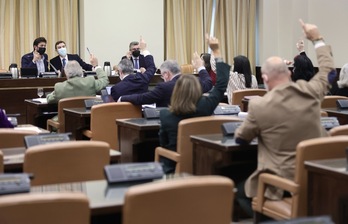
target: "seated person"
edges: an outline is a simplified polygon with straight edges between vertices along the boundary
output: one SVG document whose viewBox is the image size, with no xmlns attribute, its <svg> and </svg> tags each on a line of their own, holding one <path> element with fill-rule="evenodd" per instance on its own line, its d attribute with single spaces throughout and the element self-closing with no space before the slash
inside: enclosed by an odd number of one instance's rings
<svg viewBox="0 0 348 224">
<path fill-rule="evenodd" d="M 59 71 L 63 72 L 65 66 L 68 61 L 73 60 L 77 61 L 80 65 L 85 71 L 92 71 L 93 67 L 91 64 L 88 64 L 81 59 L 78 54 L 67 54 L 67 50 L 65 42 L 60 40 L 61 41 L 57 41 L 55 45 L 55 49 L 58 54 L 58 55 L 50 60 L 50 63 Z M 50 71 L 54 71 L 54 69 L 51 65 Z"/>
<path fill-rule="evenodd" d="M 340 71 L 339 80 L 336 82 L 334 82 L 330 91 L 331 94 L 333 95 L 337 95 L 344 96 L 348 97 L 348 63 L 342 67 Z"/>
<path fill-rule="evenodd" d="M 304 41 L 302 40 L 300 40 L 297 44 L 296 46 L 300 53 L 299 55 L 295 56 L 293 66 L 293 73 L 291 77 L 292 80 L 296 82 L 296 81 L 300 79 L 304 80 L 309 81 L 314 75 L 315 74 L 313 65 L 311 61 L 307 56 L 304 50 Z"/>
<path fill-rule="evenodd" d="M 24 68 L 37 68 L 39 74 L 42 72 L 47 72 L 48 70 L 48 56 L 49 55 L 45 54 L 47 41 L 44 37 L 40 37 L 36 39 L 35 39 L 33 43 L 33 51 L 22 56 L 21 61 L 21 67 Z"/>
<path fill-rule="evenodd" d="M 121 82 L 116 83 L 111 89 L 111 95 L 115 101 L 118 101 L 119 97 L 123 95 L 134 94 L 138 94 L 148 92 L 148 86 L 150 81 L 155 73 L 156 69 L 153 58 L 146 49 L 146 45 L 145 41 L 141 38 L 140 47 L 144 53 L 145 51 L 147 55 L 145 59 L 147 69 L 143 68 L 139 70 L 143 72 L 138 72 L 134 74 L 133 69 L 134 69 L 133 64 L 130 59 L 122 59 L 120 63 L 118 64 L 117 68 Z"/>
<path fill-rule="evenodd" d="M 141 35 L 140 40 L 140 42 L 136 41 L 131 42 L 129 45 L 129 50 L 125 56 L 123 56 L 121 60 L 126 58 L 131 60 L 133 64 L 134 70 L 139 72 L 140 67 L 141 68 L 143 68 L 147 69 L 148 67 L 148 66 L 145 61 L 145 57 L 147 56 L 147 52 L 143 52 L 141 48 L 142 45 L 139 43 L 143 42 L 143 39 Z"/>
<path fill-rule="evenodd" d="M 149 104 L 156 103 L 156 107 L 168 107 L 174 86 L 176 82 L 180 76 L 180 67 L 176 60 L 167 60 L 160 66 L 161 76 L 164 82 L 157 84 L 153 90 L 146 93 L 140 94 L 125 95 L 120 97 L 118 101 L 126 102 L 130 102 L 136 105 Z M 203 65 L 198 68 L 196 68 L 199 73 L 199 79 L 202 86 L 203 93 L 210 91 L 212 87 L 212 82 L 210 76 Z"/>
<path fill-rule="evenodd" d="M 234 62 L 233 71 L 230 71 L 230 75 L 227 90 L 228 103 L 233 105 L 232 99 L 233 91 L 241 89 L 256 89 L 258 88 L 258 84 L 255 76 L 253 75 L 252 74 L 251 69 L 250 62 L 248 58 L 242 55 L 240 55 L 233 58 Z M 215 69 L 215 62 L 211 60 L 212 67 L 214 71 Z"/>
<path fill-rule="evenodd" d="M 200 55 L 204 62 L 204 65 L 210 76 L 212 81 L 213 86 L 215 86 L 216 82 L 216 74 L 212 69 L 210 61 L 211 59 L 211 55 L 208 53 L 203 53 Z"/>
<path fill-rule="evenodd" d="M 223 99 L 227 84 L 230 68 L 229 64 L 223 63 L 220 55 L 219 44 L 217 38 L 207 38 L 209 45 L 213 52 L 217 61 L 217 81 L 215 86 L 208 96 L 202 96 L 202 88 L 196 76 L 190 75 L 182 75 L 178 80 L 175 85 L 171 99 L 169 110 L 165 109 L 160 111 L 160 118 L 161 124 L 159 133 L 160 137 L 160 145 L 165 148 L 176 151 L 178 124 L 181 120 L 194 117 L 207 116 L 211 115 L 221 100 Z M 166 158 L 161 157 L 160 160 L 163 164 L 165 173 L 172 173 L 175 169 L 175 162 Z M 193 59 L 194 67 L 200 67 L 204 64 L 196 52 Z"/>
<path fill-rule="evenodd" d="M 90 61 L 93 66 L 96 70 L 97 75 L 97 79 L 93 76 L 83 77 L 83 72 L 82 68 L 77 61 L 68 61 L 64 69 L 67 77 L 67 81 L 56 83 L 54 87 L 54 91 L 47 95 L 47 103 L 57 103 L 61 99 L 69 97 L 80 96 L 95 96 L 97 92 L 104 88 L 109 84 L 109 80 L 104 70 L 99 66 L 98 67 L 98 62 L 97 58 L 91 55 Z"/>
<path fill-rule="evenodd" d="M 252 217 L 253 213 L 251 206 L 251 198 L 257 196 L 258 178 L 261 173 L 271 173 L 287 179 L 293 180 L 295 171 L 295 167 L 296 147 L 301 141 L 319 137 L 327 136 L 327 133 L 321 124 L 320 112 L 321 108 L 321 103 L 329 88 L 329 79 L 335 68 L 330 46 L 326 45 L 318 30 L 317 26 L 310 24 L 306 24 L 301 20 L 302 29 L 308 40 L 312 41 L 316 50 L 319 67 L 319 72 L 308 82 L 304 81 L 292 82 L 290 78 L 291 73 L 281 57 L 271 57 L 266 60 L 262 66 L 261 70 L 264 83 L 268 92 L 265 96 L 253 99 L 249 101 L 248 110 L 248 115 L 242 124 L 237 129 L 235 133 L 236 142 L 240 144 L 247 144 L 257 137 L 258 139 L 258 160 L 257 169 L 251 174 L 247 180 L 236 184 L 238 189 L 236 198 L 243 210 Z M 266 190 L 265 196 L 272 200 L 278 200 L 289 193 L 277 188 L 269 187 Z"/>
<path fill-rule="evenodd" d="M 14 127 L 8 119 L 8 117 L 6 115 L 5 111 L 2 109 L 0 109 L 0 128 L 12 128 Z"/>
</svg>

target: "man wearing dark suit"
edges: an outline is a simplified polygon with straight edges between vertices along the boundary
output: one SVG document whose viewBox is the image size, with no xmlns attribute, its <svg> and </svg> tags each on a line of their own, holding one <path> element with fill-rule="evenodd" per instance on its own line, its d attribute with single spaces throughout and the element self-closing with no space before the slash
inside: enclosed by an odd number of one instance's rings
<svg viewBox="0 0 348 224">
<path fill-rule="evenodd" d="M 121 58 L 123 59 L 127 58 L 130 59 L 132 61 L 133 65 L 135 71 L 139 71 L 139 69 L 143 67 L 143 68 L 147 69 L 148 67 L 146 66 L 148 66 L 145 61 L 145 55 L 141 54 L 141 50 L 142 50 L 139 42 L 138 41 L 134 41 L 129 44 L 129 50 L 126 55 Z M 140 39 L 140 42 L 142 42 L 142 36 Z"/>
<path fill-rule="evenodd" d="M 293 180 L 294 176 L 296 149 L 297 144 L 304 140 L 328 135 L 320 123 L 320 116 L 321 102 L 328 91 L 330 86 L 329 82 L 335 74 L 335 68 L 330 46 L 327 46 L 320 35 L 317 26 L 310 24 L 305 24 L 301 21 L 303 30 L 308 40 L 312 41 L 316 50 L 317 58 L 319 66 L 319 71 L 310 81 L 300 80 L 296 82 L 292 82 L 290 78 L 291 74 L 286 65 L 280 57 L 271 57 L 262 65 L 262 77 L 265 85 L 269 92 L 263 97 L 257 98 L 250 100 L 248 108 L 248 114 L 245 120 L 235 133 L 237 143 L 243 144 L 248 143 L 257 136 L 258 138 L 258 163 L 256 171 L 246 180 L 244 187 L 243 184 L 237 184 L 238 188 L 237 199 L 240 204 L 248 214 L 252 215 L 251 202 L 250 198 L 256 196 L 258 183 L 259 174 L 266 172 L 274 174 L 287 179 Z M 284 192 L 280 189 L 268 187 L 266 191 L 266 197 L 275 200 L 279 200 L 284 196 Z"/>
<path fill-rule="evenodd" d="M 57 41 L 55 45 L 55 49 L 58 54 L 59 55 L 55 57 L 50 60 L 50 63 L 59 71 L 63 72 L 64 70 L 64 68 L 67 62 L 70 61 L 74 60 L 78 62 L 82 68 L 83 69 L 86 71 L 92 71 L 93 67 L 91 64 L 88 64 L 81 59 L 78 54 L 67 54 L 67 52 L 66 45 L 64 41 Z M 51 65 L 50 71 L 54 71 L 54 69 Z"/>
<path fill-rule="evenodd" d="M 44 37 L 40 37 L 36 39 L 35 39 L 33 43 L 33 51 L 22 56 L 21 61 L 21 67 L 24 68 L 37 68 L 38 72 L 38 74 L 41 72 L 47 72 L 48 70 L 48 56 L 49 55 L 45 54 L 47 41 Z"/>
<path fill-rule="evenodd" d="M 122 59 L 120 63 L 118 64 L 117 68 L 121 81 L 114 85 L 111 89 L 111 94 L 114 100 L 118 101 L 119 97 L 123 95 L 135 94 L 139 94 L 143 93 L 148 92 L 148 86 L 151 79 L 154 76 L 156 69 L 152 55 L 147 55 L 149 52 L 145 49 L 146 43 L 142 40 L 140 43 L 142 50 L 147 53 L 145 59 L 146 61 L 147 69 L 143 68 L 139 69 L 143 72 L 132 73 L 134 68 L 132 62 L 128 59 Z"/>
<path fill-rule="evenodd" d="M 130 102 L 136 105 L 149 104 L 156 103 L 156 107 L 168 107 L 174 86 L 177 80 L 180 76 L 180 67 L 175 60 L 167 60 L 160 66 L 161 75 L 164 82 L 157 84 L 153 90 L 146 93 L 140 94 L 126 95 L 121 97 L 118 101 L 126 102 Z M 202 66 L 198 69 L 199 75 L 199 79 L 202 86 L 203 93 L 210 91 L 212 87 L 212 82 L 210 77 L 204 66 Z"/>
</svg>

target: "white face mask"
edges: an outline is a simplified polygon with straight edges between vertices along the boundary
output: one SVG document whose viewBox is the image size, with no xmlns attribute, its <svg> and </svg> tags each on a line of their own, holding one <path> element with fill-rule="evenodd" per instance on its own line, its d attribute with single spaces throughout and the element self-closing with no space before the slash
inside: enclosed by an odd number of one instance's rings
<svg viewBox="0 0 348 224">
<path fill-rule="evenodd" d="M 67 55 L 67 51 L 66 48 L 60 48 L 57 50 L 59 55 L 63 57 L 65 57 Z"/>
</svg>

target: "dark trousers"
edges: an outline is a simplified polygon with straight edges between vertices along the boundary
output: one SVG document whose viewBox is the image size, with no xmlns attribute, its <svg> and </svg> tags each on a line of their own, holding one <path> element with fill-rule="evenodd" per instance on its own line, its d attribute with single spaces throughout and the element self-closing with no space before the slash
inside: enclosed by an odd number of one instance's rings
<svg viewBox="0 0 348 224">
<path fill-rule="evenodd" d="M 248 216 L 253 217 L 253 212 L 251 202 L 251 198 L 250 198 L 246 196 L 244 187 L 246 180 L 240 181 L 242 182 L 237 183 L 236 188 L 237 186 L 236 200 L 238 203 L 240 207 Z"/>
</svg>

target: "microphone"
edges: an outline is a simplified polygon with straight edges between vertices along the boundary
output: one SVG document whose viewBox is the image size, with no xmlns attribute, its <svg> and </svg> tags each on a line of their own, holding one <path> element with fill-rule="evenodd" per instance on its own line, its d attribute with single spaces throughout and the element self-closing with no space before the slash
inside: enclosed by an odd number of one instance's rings
<svg viewBox="0 0 348 224">
<path fill-rule="evenodd" d="M 50 67 L 52 67 L 54 69 L 55 73 L 59 74 L 58 73 L 58 70 L 51 64 L 53 63 L 50 63 L 51 62 L 47 60 L 48 64 L 49 62 Z"/>
</svg>

